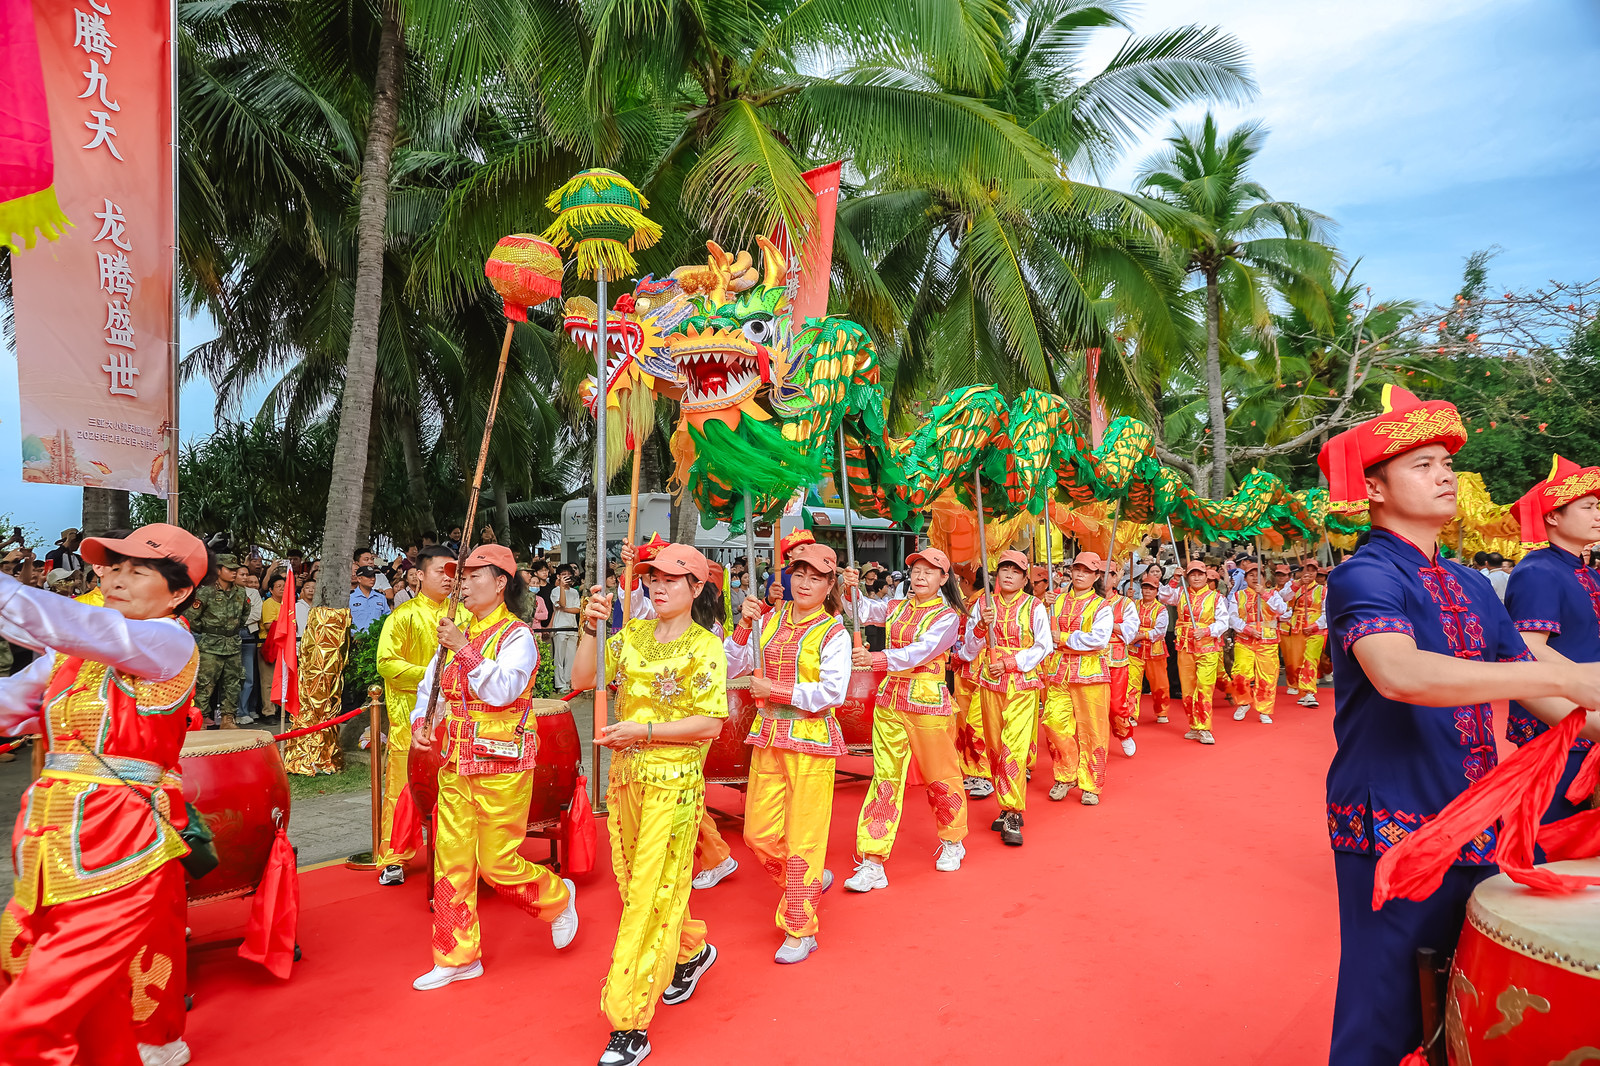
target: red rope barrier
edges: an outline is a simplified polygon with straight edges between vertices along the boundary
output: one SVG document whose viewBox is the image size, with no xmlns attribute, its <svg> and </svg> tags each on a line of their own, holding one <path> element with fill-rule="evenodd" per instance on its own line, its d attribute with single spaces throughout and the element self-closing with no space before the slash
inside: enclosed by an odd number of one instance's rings
<svg viewBox="0 0 1600 1066">
<path fill-rule="evenodd" d="M 361 714 L 371 713 L 368 705 L 364 704 L 342 715 L 319 724 L 274 735 L 274 741 L 280 741 L 305 735 L 341 724 Z"/>
</svg>

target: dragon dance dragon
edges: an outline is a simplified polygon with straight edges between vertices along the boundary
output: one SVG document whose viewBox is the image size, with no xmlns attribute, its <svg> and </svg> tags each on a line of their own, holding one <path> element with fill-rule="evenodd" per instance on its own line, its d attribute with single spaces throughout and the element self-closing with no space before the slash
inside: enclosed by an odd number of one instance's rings
<svg viewBox="0 0 1600 1066">
<path fill-rule="evenodd" d="M 971 385 L 948 393 L 909 437 L 891 437 L 876 348 L 862 325 L 837 315 L 793 324 L 783 256 L 767 239 L 757 238 L 763 258 L 759 271 L 750 252 L 730 253 L 709 241 L 706 263 L 681 266 L 661 280 L 645 276 L 606 313 L 608 407 L 633 407 L 632 425 L 646 425 L 657 394 L 676 400 L 681 418 L 671 440 L 675 484 L 692 495 L 707 528 L 720 520 L 741 531 L 748 493 L 756 519 L 771 521 L 798 491 L 838 472 L 838 426 L 844 428 L 843 468 L 853 510 L 915 528 L 938 497 L 952 489 L 964 506 L 973 506 L 974 471 L 981 472 L 985 513 L 996 518 L 1043 513 L 1048 500 L 1116 501 L 1124 518 L 1138 523 L 1170 520 L 1175 529 L 1212 541 L 1275 530 L 1286 538 L 1317 540 L 1329 522 L 1344 530 L 1321 488 L 1293 492 L 1274 474 L 1254 470 L 1227 500 L 1200 497 L 1156 457 L 1154 436 L 1147 424 L 1124 416 L 1113 421 L 1097 449 L 1062 397 L 1032 389 L 1009 401 L 992 385 Z M 600 327 L 595 301 L 578 296 L 565 301 L 565 331 L 574 342 L 593 352 Z M 593 410 L 598 391 L 590 381 L 585 395 Z"/>
</svg>

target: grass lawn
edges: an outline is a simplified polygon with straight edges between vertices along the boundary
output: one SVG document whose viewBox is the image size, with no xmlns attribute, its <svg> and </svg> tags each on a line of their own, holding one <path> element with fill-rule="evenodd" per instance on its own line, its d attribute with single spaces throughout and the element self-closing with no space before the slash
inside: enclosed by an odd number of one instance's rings
<svg viewBox="0 0 1600 1066">
<path fill-rule="evenodd" d="M 293 774 L 288 774 L 291 801 L 321 795 L 366 791 L 369 787 L 369 767 L 364 764 L 347 764 L 346 768 L 337 774 L 308 776 Z"/>
</svg>

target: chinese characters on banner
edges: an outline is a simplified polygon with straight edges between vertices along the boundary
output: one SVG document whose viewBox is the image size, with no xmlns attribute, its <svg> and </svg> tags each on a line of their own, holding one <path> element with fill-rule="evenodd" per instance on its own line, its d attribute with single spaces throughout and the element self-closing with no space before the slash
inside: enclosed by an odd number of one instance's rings
<svg viewBox="0 0 1600 1066">
<path fill-rule="evenodd" d="M 169 342 L 172 338 L 173 246 L 171 91 L 168 38 L 171 0 L 34 0 L 33 8 L 48 104 L 58 200 L 74 226 L 59 240 L 13 254 L 16 341 L 20 386 L 23 480 L 122 489 L 165 495 L 169 486 L 168 453 L 172 388 Z"/>
</svg>

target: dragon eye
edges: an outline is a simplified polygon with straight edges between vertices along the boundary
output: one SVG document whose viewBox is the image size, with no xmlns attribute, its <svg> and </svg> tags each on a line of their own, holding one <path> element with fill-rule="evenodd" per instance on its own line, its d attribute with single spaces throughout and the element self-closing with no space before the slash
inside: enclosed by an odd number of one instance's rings
<svg viewBox="0 0 1600 1066">
<path fill-rule="evenodd" d="M 774 333 L 774 324 L 771 318 L 752 318 L 743 323 L 742 331 L 747 340 L 757 344 L 765 344 L 772 340 Z"/>
</svg>

